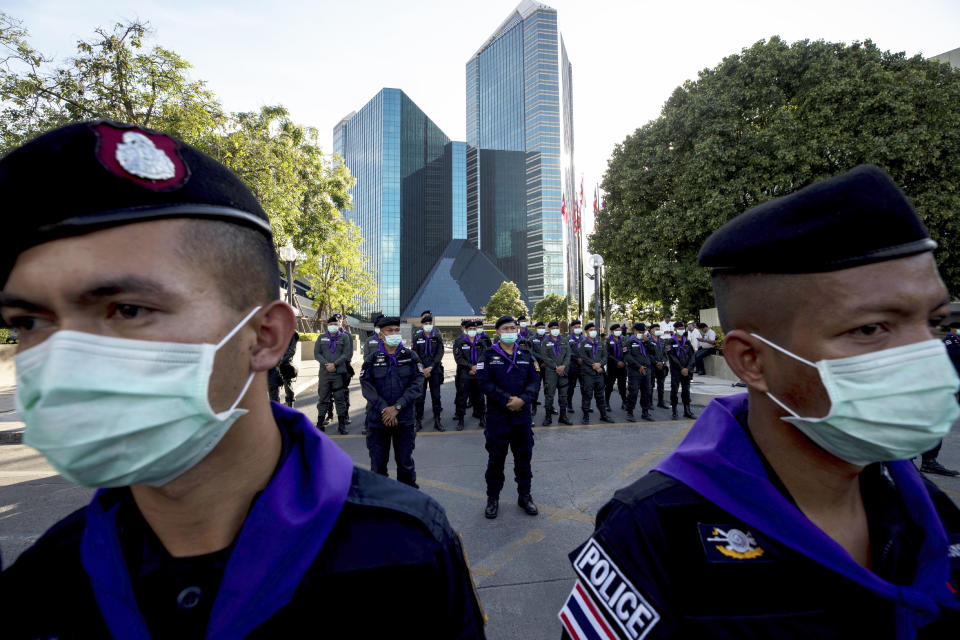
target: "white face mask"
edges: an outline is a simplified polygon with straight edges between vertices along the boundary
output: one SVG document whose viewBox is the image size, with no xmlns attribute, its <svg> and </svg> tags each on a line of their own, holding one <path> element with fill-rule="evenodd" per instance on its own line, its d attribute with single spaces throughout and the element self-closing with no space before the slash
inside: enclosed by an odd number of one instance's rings
<svg viewBox="0 0 960 640">
<path fill-rule="evenodd" d="M 653 332 L 655 336 L 658 337 L 662 336 L 662 332 L 663 333 L 661 330 L 657 330 Z"/>
<path fill-rule="evenodd" d="M 577 327 L 573 329 L 574 333 L 574 334 L 579 335 L 582 333 L 582 329 L 581 327 Z"/>
<path fill-rule="evenodd" d="M 522 321 L 518 324 L 521 328 L 525 328 L 528 326 L 528 322 L 524 321 Z"/>
<path fill-rule="evenodd" d="M 433 331 L 434 325 L 430 324 L 423 325 L 423 327 L 424 333 L 430 333 Z"/>
<path fill-rule="evenodd" d="M 388 347 L 395 347 L 399 346 L 402 341 L 402 335 L 398 333 L 394 334 L 385 335 L 384 342 Z"/>
<path fill-rule="evenodd" d="M 616 330 L 613 332 L 614 336 L 618 337 L 622 336 L 622 331 L 620 330 Z"/>
<path fill-rule="evenodd" d="M 677 329 L 675 332 L 677 336 L 683 336 L 685 332 L 685 330 L 683 329 Z"/>
<path fill-rule="evenodd" d="M 597 336 L 597 331 L 595 330 L 590 330 L 588 334 L 591 339 L 596 338 Z"/>
<path fill-rule="evenodd" d="M 328 333 L 331 334 L 337 333 L 339 330 L 339 326 L 334 324 L 335 325 L 328 325 L 327 330 Z"/>
<path fill-rule="evenodd" d="M 822 418 L 802 417 L 768 392 L 767 396 L 792 416 L 781 419 L 793 425 L 827 452 L 852 464 L 862 466 L 875 462 L 911 459 L 932 448 L 947 435 L 960 413 L 955 397 L 960 381 L 941 341 L 929 340 L 852 357 L 819 360 L 815 363 L 802 358 L 756 334 L 751 335 L 794 359 L 816 368 L 831 403 L 829 412 Z"/>
<path fill-rule="evenodd" d="M 556 328 L 552 328 L 550 331 L 551 336 L 556 337 L 560 336 L 560 330 Z"/>
<path fill-rule="evenodd" d="M 545 334 L 546 330 L 543 328 L 537 328 L 537 333 L 539 336 L 543 336 Z"/>
<path fill-rule="evenodd" d="M 477 331 L 473 329 L 471 329 L 467 331 L 467 335 L 471 338 L 472 338 L 476 337 L 477 333 Z"/>
<path fill-rule="evenodd" d="M 136 484 L 162 487 L 200 462 L 219 442 L 231 426 L 246 410 L 236 409 L 254 378 L 252 371 L 232 406 L 216 414 L 207 400 L 215 353 L 247 323 L 260 306 L 254 309 L 217 344 L 163 342 L 110 337 L 68 330 L 57 331 L 42 343 L 15 356 L 17 384 L 15 407 L 26 423 L 24 443 L 40 451 L 60 474 L 73 482 L 90 487 L 115 487 Z"/>
</svg>

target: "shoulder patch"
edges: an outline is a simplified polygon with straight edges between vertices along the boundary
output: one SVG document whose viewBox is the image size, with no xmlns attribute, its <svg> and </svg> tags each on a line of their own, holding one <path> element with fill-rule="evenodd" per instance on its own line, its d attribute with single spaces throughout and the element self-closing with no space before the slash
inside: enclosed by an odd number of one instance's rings
<svg viewBox="0 0 960 640">
<path fill-rule="evenodd" d="M 572 591 L 558 617 L 571 638 L 582 639 L 611 639 L 616 637 L 601 613 L 598 606 L 581 584 L 578 579 Z"/>
<path fill-rule="evenodd" d="M 476 369 L 479 371 L 484 369 L 484 363 L 483 361 L 479 361 L 476 365 Z"/>
<path fill-rule="evenodd" d="M 594 617 L 613 623 L 623 632 L 616 635 L 633 640 L 642 640 L 654 627 L 660 619 L 659 614 L 629 580 L 594 538 L 590 538 L 581 550 L 573 565 L 579 579 L 572 595 L 578 595 L 576 586 L 582 586 L 585 593 L 589 594 L 590 598 L 585 604 L 596 604 L 596 613 Z M 613 637 L 612 633 L 605 637 Z M 588 635 L 579 637 L 593 637 Z"/>
<path fill-rule="evenodd" d="M 748 530 L 744 531 L 728 525 L 698 523 L 699 532 L 708 563 L 736 563 L 745 561 L 760 562 L 770 562 L 772 558 L 758 542 L 753 533 Z"/>
</svg>

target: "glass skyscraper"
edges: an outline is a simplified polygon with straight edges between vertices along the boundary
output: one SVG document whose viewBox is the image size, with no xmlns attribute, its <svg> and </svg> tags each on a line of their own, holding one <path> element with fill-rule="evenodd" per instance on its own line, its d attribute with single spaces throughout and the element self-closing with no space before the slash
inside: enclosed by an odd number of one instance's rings
<svg viewBox="0 0 960 640">
<path fill-rule="evenodd" d="M 378 311 L 386 315 L 401 315 L 452 239 L 466 237 L 466 145 L 461 142 L 452 142 L 405 93 L 398 89 L 384 88 L 359 111 L 345 117 L 333 128 L 334 151 L 340 155 L 357 182 L 352 191 L 353 209 L 345 212 L 346 217 L 359 225 L 362 231 L 369 269 L 378 277 L 377 301 L 363 303 L 356 312 L 366 318 Z"/>
<path fill-rule="evenodd" d="M 547 5 L 524 0 L 466 63 L 467 135 L 466 166 L 466 237 L 490 257 L 509 278 L 515 281 L 532 304 L 550 293 L 579 295 L 580 263 L 570 214 L 565 222 L 561 216 L 562 199 L 565 195 L 569 214 L 576 194 L 573 159 L 572 94 L 572 70 L 557 29 L 557 12 Z"/>
</svg>

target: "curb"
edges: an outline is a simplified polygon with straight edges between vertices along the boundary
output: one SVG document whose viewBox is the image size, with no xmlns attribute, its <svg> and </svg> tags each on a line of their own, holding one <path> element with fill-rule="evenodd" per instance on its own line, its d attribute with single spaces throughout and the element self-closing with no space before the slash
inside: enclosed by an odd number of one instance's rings
<svg viewBox="0 0 960 640">
<path fill-rule="evenodd" d="M 21 444 L 23 436 L 23 428 L 15 431 L 6 431 L 0 432 L 0 445 L 7 444 Z"/>
</svg>

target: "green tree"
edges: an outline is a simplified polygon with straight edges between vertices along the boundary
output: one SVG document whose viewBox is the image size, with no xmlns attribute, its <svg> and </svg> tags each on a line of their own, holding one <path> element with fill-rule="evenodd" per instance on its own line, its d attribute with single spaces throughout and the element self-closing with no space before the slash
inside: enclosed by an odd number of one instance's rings
<svg viewBox="0 0 960 640">
<path fill-rule="evenodd" d="M 485 319 L 490 322 L 494 321 L 504 315 L 511 315 L 515 317 L 522 315 L 527 315 L 528 311 L 527 307 L 521 296 L 520 290 L 514 282 L 510 281 L 504 281 L 498 289 L 492 296 L 484 309 L 485 313 Z"/>
<path fill-rule="evenodd" d="M 569 321 L 571 312 L 574 306 L 570 296 L 565 297 L 555 293 L 550 293 L 534 305 L 532 315 L 534 319 L 546 322 L 552 321 L 565 322 Z"/>
<path fill-rule="evenodd" d="M 311 290 L 317 311 L 316 321 L 320 327 L 334 311 L 344 312 L 355 300 L 373 300 L 376 292 L 376 283 L 361 247 L 363 241 L 358 226 L 338 215 L 330 230 L 324 234 L 324 241 L 310 245 L 310 249 L 304 253 L 298 272 L 307 276 L 311 283 Z"/>
<path fill-rule="evenodd" d="M 605 257 L 613 299 L 652 301 L 683 316 L 694 316 L 700 308 L 714 307 L 708 271 L 695 265 L 701 243 L 719 226 L 751 207 L 869 161 L 886 169 L 910 197 L 939 245 L 936 257 L 951 294 L 960 294 L 960 249 L 953 240 L 960 235 L 960 97 L 960 72 L 946 64 L 879 50 L 871 41 L 850 44 L 802 41 L 789 45 L 775 36 L 731 56 L 674 91 L 657 119 L 647 123 L 614 148 L 603 182 L 607 206 L 599 216 L 596 233 L 589 239 L 589 250 Z"/>
</svg>

